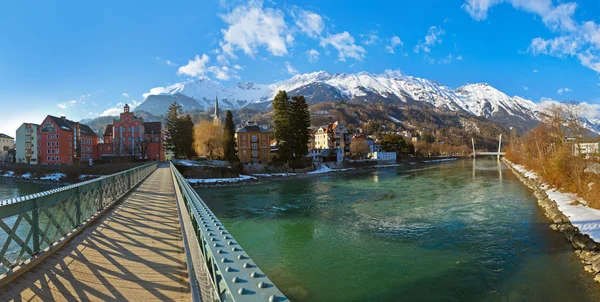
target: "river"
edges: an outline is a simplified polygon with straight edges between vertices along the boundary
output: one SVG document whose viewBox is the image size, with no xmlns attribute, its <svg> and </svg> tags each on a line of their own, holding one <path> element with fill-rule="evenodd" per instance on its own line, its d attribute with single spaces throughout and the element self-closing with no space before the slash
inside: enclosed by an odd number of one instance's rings
<svg viewBox="0 0 600 302">
<path fill-rule="evenodd" d="M 33 183 L 26 181 L 9 179 L 0 177 L 0 201 L 17 197 L 24 196 L 52 189 L 57 187 L 57 185 L 48 183 Z"/>
<path fill-rule="evenodd" d="M 265 185 L 230 188 L 197 189 L 200 195 L 245 250 L 277 286 L 293 301 L 600 301 L 600 285 L 594 282 L 561 234 L 550 230 L 548 221 L 538 207 L 534 196 L 506 167 L 493 160 L 478 159 L 475 163 L 471 160 L 465 160 L 354 174 L 342 174 L 276 181 Z"/>
</svg>

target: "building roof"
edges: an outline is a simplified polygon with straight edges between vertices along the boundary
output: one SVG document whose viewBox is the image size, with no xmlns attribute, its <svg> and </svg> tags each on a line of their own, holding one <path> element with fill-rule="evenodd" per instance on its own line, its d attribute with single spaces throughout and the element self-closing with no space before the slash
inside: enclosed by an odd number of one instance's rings
<svg viewBox="0 0 600 302">
<path fill-rule="evenodd" d="M 14 139 L 14 138 L 2 133 L 0 133 L 0 138 L 10 139 Z"/>
<path fill-rule="evenodd" d="M 105 130 L 104 133 L 103 137 L 104 136 L 112 136 L 113 132 L 113 124 L 109 124 L 109 126 L 108 124 Z"/>
<path fill-rule="evenodd" d="M 162 126 L 161 122 L 144 122 L 145 132 L 146 133 L 151 133 L 160 134 L 162 130 Z"/>
<path fill-rule="evenodd" d="M 245 126 L 241 128 L 236 131 L 238 133 L 251 132 L 256 133 L 254 132 L 264 133 L 268 133 L 269 131 L 262 130 L 259 126 L 252 122 L 247 122 L 249 123 Z"/>
<path fill-rule="evenodd" d="M 67 130 L 63 127 L 68 127 L 70 132 L 71 131 L 73 127 L 77 125 L 78 123 L 65 118 L 58 117 L 50 115 L 47 117 L 50 117 L 57 126 L 63 130 Z M 80 130 L 82 134 L 90 136 L 97 136 L 95 133 L 88 125 L 82 124 L 81 125 L 79 122 L 80 126 Z"/>
</svg>

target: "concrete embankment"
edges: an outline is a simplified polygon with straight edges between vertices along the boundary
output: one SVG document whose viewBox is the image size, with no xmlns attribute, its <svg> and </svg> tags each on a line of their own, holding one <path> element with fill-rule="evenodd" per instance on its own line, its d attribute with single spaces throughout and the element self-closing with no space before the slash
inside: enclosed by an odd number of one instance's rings
<svg viewBox="0 0 600 302">
<path fill-rule="evenodd" d="M 510 161 L 503 159 L 508 168 L 513 171 L 518 178 L 527 186 L 531 189 L 538 200 L 538 204 L 544 209 L 545 215 L 552 222 L 550 228 L 556 231 L 561 232 L 574 249 L 576 254 L 584 264 L 584 269 L 588 272 L 594 275 L 594 280 L 600 283 L 600 245 L 576 226 L 572 224 L 571 219 L 561 211 L 556 201 L 548 196 L 548 185 L 542 183 L 538 177 L 534 177 L 535 174 L 530 172 L 524 172 L 523 169 L 519 169 Z"/>
</svg>

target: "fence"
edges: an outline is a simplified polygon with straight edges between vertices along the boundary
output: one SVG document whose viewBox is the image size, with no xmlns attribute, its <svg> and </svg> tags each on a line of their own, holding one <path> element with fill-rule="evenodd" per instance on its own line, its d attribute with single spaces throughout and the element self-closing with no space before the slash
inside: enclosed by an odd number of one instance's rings
<svg viewBox="0 0 600 302">
<path fill-rule="evenodd" d="M 46 250 L 56 244 L 83 224 L 94 217 L 109 205 L 115 201 L 155 170 L 158 164 L 154 162 L 125 171 L 88 181 L 22 197 L 0 201 L 0 274 L 5 273 L 35 256 L 38 256 Z"/>
</svg>

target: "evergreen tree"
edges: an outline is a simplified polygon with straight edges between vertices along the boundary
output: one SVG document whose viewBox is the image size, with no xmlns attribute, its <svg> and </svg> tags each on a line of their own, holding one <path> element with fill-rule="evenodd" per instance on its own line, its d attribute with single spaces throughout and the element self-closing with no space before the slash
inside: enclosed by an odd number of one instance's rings
<svg viewBox="0 0 600 302">
<path fill-rule="evenodd" d="M 290 134 L 291 139 L 290 144 L 290 148 L 292 152 L 293 159 L 296 160 L 303 157 L 308 153 L 309 132 L 310 122 L 311 124 L 309 108 L 304 96 L 296 96 L 292 97 L 289 107 L 289 112 Z"/>
<path fill-rule="evenodd" d="M 181 117 L 183 113 L 182 106 L 174 101 L 169 107 L 165 125 L 165 147 L 167 151 L 173 152 L 175 158 L 182 156 L 182 147 L 180 143 L 180 138 L 182 134 L 180 130 L 181 126 Z"/>
<path fill-rule="evenodd" d="M 272 104 L 273 110 L 274 111 L 273 118 L 274 129 L 273 130 L 273 136 L 277 141 L 279 149 L 279 159 L 283 161 L 287 161 L 290 159 L 292 152 L 291 141 L 292 143 L 290 124 L 290 109 L 289 97 L 285 91 L 279 91 L 275 97 Z"/>
<path fill-rule="evenodd" d="M 238 162 L 239 160 L 237 153 L 236 147 L 235 136 L 235 125 L 233 121 L 233 117 L 231 111 L 227 109 L 224 128 L 224 133 L 225 137 L 224 142 L 224 154 L 225 160 L 232 162 Z"/>
<path fill-rule="evenodd" d="M 180 119 L 180 126 L 178 130 L 181 132 L 181 135 L 178 135 L 178 144 L 181 144 L 181 151 L 184 156 L 188 158 L 192 158 L 196 156 L 196 153 L 193 145 L 194 139 L 194 124 L 189 113 L 185 117 Z"/>
</svg>

